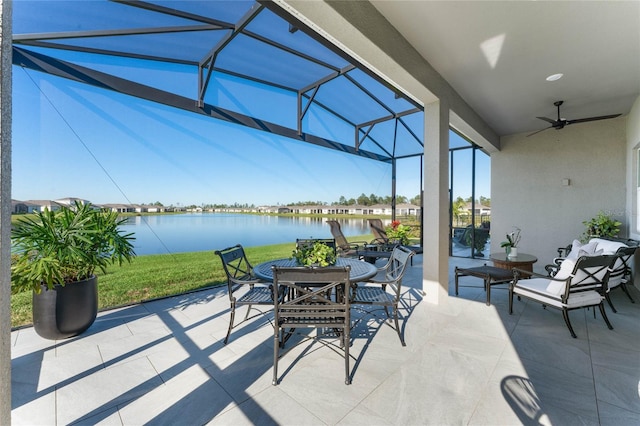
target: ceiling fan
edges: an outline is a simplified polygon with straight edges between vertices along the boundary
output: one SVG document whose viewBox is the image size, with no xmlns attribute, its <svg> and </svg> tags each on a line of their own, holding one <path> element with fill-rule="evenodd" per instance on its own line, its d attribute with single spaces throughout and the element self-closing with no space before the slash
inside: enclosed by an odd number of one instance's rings
<svg viewBox="0 0 640 426">
<path fill-rule="evenodd" d="M 526 136 L 528 137 L 548 129 L 553 128 L 559 130 L 570 124 L 580 123 L 592 121 L 608 119 L 617 117 L 621 115 L 621 114 L 608 115 L 604 116 L 600 116 L 585 118 L 570 120 L 565 119 L 560 117 L 560 107 L 563 103 L 563 101 L 557 101 L 553 103 L 557 108 L 557 121 L 546 117 L 535 117 L 551 124 L 551 126 L 537 131 Z"/>
</svg>

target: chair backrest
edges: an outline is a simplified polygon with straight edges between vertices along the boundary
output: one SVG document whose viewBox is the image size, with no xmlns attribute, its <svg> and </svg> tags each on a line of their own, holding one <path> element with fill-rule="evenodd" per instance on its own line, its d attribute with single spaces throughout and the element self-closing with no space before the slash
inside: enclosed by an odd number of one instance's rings
<svg viewBox="0 0 640 426">
<path fill-rule="evenodd" d="M 630 262 L 631 258 L 639 247 L 620 247 L 615 254 L 615 258 L 609 278 L 608 284 L 611 288 L 619 285 L 631 271 L 631 267 Z"/>
<path fill-rule="evenodd" d="M 393 250 L 388 262 L 385 266 L 384 275 L 385 279 L 397 294 L 398 298 L 399 296 L 402 280 L 410 260 L 415 253 L 407 247 L 401 246 L 396 246 Z"/>
<path fill-rule="evenodd" d="M 323 327 L 329 324 L 338 322 L 347 325 L 350 320 L 350 297 L 344 297 L 350 294 L 350 266 L 317 268 L 301 267 L 283 267 L 273 266 L 274 285 L 280 294 L 286 294 L 290 296 L 281 301 L 276 301 L 274 305 L 275 326 L 294 326 Z"/>
<path fill-rule="evenodd" d="M 351 248 L 346 238 L 342 232 L 340 223 L 335 220 L 327 220 L 327 224 L 329 224 L 332 236 L 333 236 L 336 244 L 339 249 L 348 251 Z"/>
<path fill-rule="evenodd" d="M 386 231 L 381 219 L 368 219 L 370 228 L 374 236 L 374 239 L 380 242 L 384 243 L 388 243 L 389 239 L 386 233 Z"/>
<path fill-rule="evenodd" d="M 335 255 L 336 251 L 336 239 L 317 239 L 312 238 L 308 239 L 296 239 L 296 248 L 311 247 L 316 243 L 321 243 L 326 245 L 332 248 Z"/>
<path fill-rule="evenodd" d="M 234 281 L 241 281 L 256 280 L 255 276 L 253 272 L 253 267 L 247 258 L 242 245 L 238 244 L 237 245 L 220 250 L 216 250 L 215 252 L 221 259 L 224 270 L 227 276 L 227 280 L 229 287 L 229 292 L 231 295 Z"/>
<path fill-rule="evenodd" d="M 599 255 L 597 256 L 582 256 L 576 261 L 575 266 L 569 280 L 569 284 L 565 289 L 565 302 L 571 294 L 589 290 L 599 290 L 607 287 L 610 271 L 615 259 L 615 255 Z"/>
</svg>

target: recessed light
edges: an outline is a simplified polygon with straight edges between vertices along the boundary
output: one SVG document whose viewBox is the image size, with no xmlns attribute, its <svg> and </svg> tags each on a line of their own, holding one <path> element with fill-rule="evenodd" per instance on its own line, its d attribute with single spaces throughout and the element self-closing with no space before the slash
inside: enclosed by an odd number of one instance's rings
<svg viewBox="0 0 640 426">
<path fill-rule="evenodd" d="M 547 77 L 546 80 L 549 81 L 555 81 L 560 79 L 564 75 L 561 73 L 556 73 L 558 74 L 553 74 Z"/>
</svg>

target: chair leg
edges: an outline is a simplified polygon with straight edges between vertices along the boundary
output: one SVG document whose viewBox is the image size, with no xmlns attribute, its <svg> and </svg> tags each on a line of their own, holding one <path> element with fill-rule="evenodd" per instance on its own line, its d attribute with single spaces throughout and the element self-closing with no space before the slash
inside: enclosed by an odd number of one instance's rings
<svg viewBox="0 0 640 426">
<path fill-rule="evenodd" d="M 247 308 L 247 310 L 244 320 L 245 322 L 249 317 L 250 311 L 251 313 L 252 306 L 250 303 Z"/>
<path fill-rule="evenodd" d="M 399 326 L 398 313 L 398 311 L 397 306 L 394 306 L 394 315 L 395 327 L 398 335 L 401 342 L 402 346 L 406 346 L 406 344 L 403 336 Z"/>
<path fill-rule="evenodd" d="M 574 338 L 578 338 L 577 337 L 573 329 L 569 319 L 568 310 L 565 308 L 563 308 L 562 311 L 563 317 L 567 326 L 568 326 L 570 332 L 572 337 Z"/>
<path fill-rule="evenodd" d="M 458 269 L 456 266 L 455 271 L 455 276 L 454 280 L 455 284 L 455 295 L 458 296 L 458 279 L 459 275 L 458 274 Z"/>
<path fill-rule="evenodd" d="M 228 341 L 231 331 L 233 328 L 234 321 L 235 315 L 235 305 L 232 305 L 231 307 L 230 320 L 228 330 L 226 336 L 224 340 L 224 344 L 226 345 Z"/>
<path fill-rule="evenodd" d="M 344 328 L 342 334 L 342 340 L 344 348 L 345 366 L 345 385 L 351 385 L 351 380 L 349 368 L 350 361 L 349 348 L 350 342 L 349 333 L 348 329 Z"/>
<path fill-rule="evenodd" d="M 272 385 L 278 385 L 277 377 L 279 352 L 280 343 L 279 334 L 279 328 L 276 323 L 274 333 L 274 340 L 273 344 L 274 348 L 273 373 Z"/>
<path fill-rule="evenodd" d="M 599 304 L 599 308 L 605 322 L 610 330 L 613 330 L 613 327 L 609 321 L 604 308 L 604 304 L 602 302 Z"/>
<path fill-rule="evenodd" d="M 626 283 L 622 282 L 621 285 L 622 289 L 626 295 L 627 295 L 631 302 L 631 303 L 635 303 L 634 299 L 633 299 L 628 290 L 626 286 Z"/>
<path fill-rule="evenodd" d="M 605 298 L 613 312 L 616 313 L 617 313 L 617 311 L 614 306 L 610 298 L 609 292 L 606 292 L 605 294 Z"/>
<path fill-rule="evenodd" d="M 511 288 L 509 291 L 509 314 L 511 315 L 513 312 L 513 292 Z"/>
</svg>

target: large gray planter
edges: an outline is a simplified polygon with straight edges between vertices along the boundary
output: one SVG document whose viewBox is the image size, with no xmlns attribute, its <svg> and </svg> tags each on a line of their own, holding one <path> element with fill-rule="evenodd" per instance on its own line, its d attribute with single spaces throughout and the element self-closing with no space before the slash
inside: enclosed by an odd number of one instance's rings
<svg viewBox="0 0 640 426">
<path fill-rule="evenodd" d="M 51 291 L 43 285 L 41 293 L 33 293 L 33 315 L 34 329 L 41 337 L 54 340 L 63 339 L 75 336 L 85 331 L 92 325 L 96 318 L 98 305 L 97 276 L 88 279 L 64 285 L 66 286 L 56 285 Z"/>
</svg>

